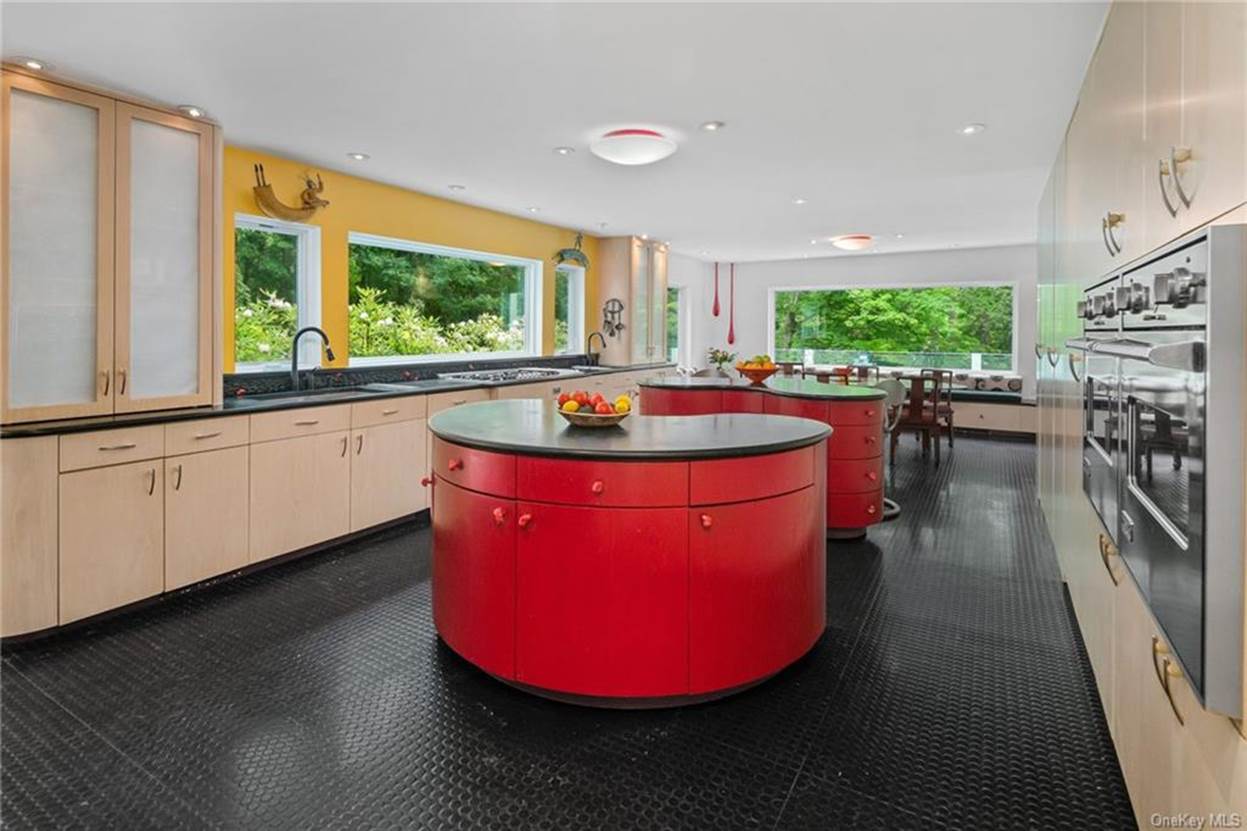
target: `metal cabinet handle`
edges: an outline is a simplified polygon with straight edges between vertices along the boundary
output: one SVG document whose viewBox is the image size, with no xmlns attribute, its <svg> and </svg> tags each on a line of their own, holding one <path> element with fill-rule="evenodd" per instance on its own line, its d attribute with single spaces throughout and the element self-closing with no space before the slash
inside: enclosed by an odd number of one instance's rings
<svg viewBox="0 0 1247 831">
<path fill-rule="evenodd" d="M 1114 231 L 1115 228 L 1126 220 L 1126 214 L 1110 211 L 1106 215 L 1106 225 L 1107 235 L 1112 255 L 1115 256 L 1119 254 L 1123 251 L 1123 246 L 1117 240 Z"/>
<path fill-rule="evenodd" d="M 106 452 L 133 449 L 137 447 L 136 443 L 130 442 L 132 443 L 125 443 L 107 446 L 100 446 L 97 450 Z"/>
<path fill-rule="evenodd" d="M 356 446 L 356 454 L 357 456 L 361 454 L 364 440 L 364 436 L 361 432 L 361 434 L 357 435 Z"/>
<path fill-rule="evenodd" d="M 504 524 L 506 516 L 506 511 L 500 507 L 495 507 L 492 512 L 492 515 L 495 525 L 500 526 Z"/>
<path fill-rule="evenodd" d="M 400 411 L 397 409 L 387 409 L 382 411 L 382 416 L 390 416 L 398 413 Z"/>
<path fill-rule="evenodd" d="M 347 453 L 348 446 L 349 440 L 347 436 L 343 436 L 341 442 L 342 440 L 342 449 L 339 457 L 345 457 Z"/>
<path fill-rule="evenodd" d="M 117 369 L 118 381 L 118 395 L 125 395 L 127 383 L 127 370 L 123 369 Z"/>
<path fill-rule="evenodd" d="M 1058 365 L 1059 359 L 1055 350 L 1048 348 L 1046 351 L 1046 360 L 1053 369 Z"/>
<path fill-rule="evenodd" d="M 1119 555 L 1119 551 L 1109 538 L 1103 534 L 1099 534 L 1099 546 L 1101 559 L 1103 564 L 1107 571 L 1114 586 L 1119 585 L 1119 580 L 1115 574 L 1109 559 L 1111 557 Z"/>
<path fill-rule="evenodd" d="M 1074 380 L 1078 383 L 1082 383 L 1082 378 L 1079 377 L 1075 367 L 1075 356 L 1073 352 L 1067 352 L 1067 356 L 1070 372 Z"/>
<path fill-rule="evenodd" d="M 713 521 L 711 516 L 704 513 L 700 515 L 700 521 L 701 525 L 704 529 L 708 529 L 712 527 Z"/>
<path fill-rule="evenodd" d="M 452 406 L 458 406 L 467 403 L 467 399 L 458 399 L 451 402 Z"/>
<path fill-rule="evenodd" d="M 604 491 L 604 482 L 600 480 L 597 480 L 592 483 L 591 488 L 591 492 L 595 494 L 602 494 Z"/>
<path fill-rule="evenodd" d="M 1180 678 L 1182 674 L 1181 670 L 1175 666 L 1169 657 L 1163 657 L 1158 664 L 1157 658 L 1163 655 L 1168 655 L 1169 649 L 1158 636 L 1152 635 L 1152 661 L 1155 672 L 1169 702 L 1175 717 L 1180 725 L 1185 725 L 1185 721 L 1175 702 L 1170 682 L 1172 678 Z"/>
<path fill-rule="evenodd" d="M 302 420 L 294 422 L 295 426 L 311 426 L 315 425 L 319 423 L 319 419 L 312 419 L 308 420 Z"/>
<path fill-rule="evenodd" d="M 1186 192 L 1182 185 L 1179 165 L 1191 160 L 1191 150 L 1187 148 L 1171 147 L 1169 160 L 1175 189 L 1182 203 L 1188 208 L 1192 205 L 1192 196 Z"/>
<path fill-rule="evenodd" d="M 194 439 L 196 440 L 201 440 L 218 437 L 222 435 L 221 431 L 215 431 L 215 432 L 195 434 Z"/>
<path fill-rule="evenodd" d="M 519 516 L 518 521 L 518 526 L 522 529 L 527 528 L 532 521 L 533 518 L 531 514 L 526 513 Z"/>
<path fill-rule="evenodd" d="M 422 477 L 420 482 L 423 487 L 428 487 L 432 485 L 434 480 L 430 477 Z"/>
<path fill-rule="evenodd" d="M 174 467 L 175 475 L 174 490 L 176 491 L 180 490 L 181 482 L 182 484 L 183 467 L 180 463 Z"/>
<path fill-rule="evenodd" d="M 1110 256 L 1116 256 L 1112 246 L 1109 241 L 1108 232 L 1108 223 L 1107 216 L 1102 218 L 1101 222 L 1102 238 L 1103 244 Z"/>
<path fill-rule="evenodd" d="M 1177 213 L 1177 209 L 1171 202 L 1165 183 L 1165 177 L 1170 176 L 1169 165 L 1164 159 L 1158 160 L 1158 184 L 1166 210 L 1167 210 L 1172 217 L 1176 217 Z"/>
<path fill-rule="evenodd" d="M 102 395 L 105 396 L 109 395 L 111 374 L 107 369 L 101 372 L 103 380 L 103 388 Z"/>
<path fill-rule="evenodd" d="M 148 473 L 150 477 L 150 481 L 148 489 L 148 495 L 150 496 L 154 494 L 157 475 L 156 468 L 151 468 Z"/>
<path fill-rule="evenodd" d="M 449 460 L 447 466 L 449 471 L 455 471 L 463 469 L 464 465 L 462 459 L 455 458 Z"/>
</svg>

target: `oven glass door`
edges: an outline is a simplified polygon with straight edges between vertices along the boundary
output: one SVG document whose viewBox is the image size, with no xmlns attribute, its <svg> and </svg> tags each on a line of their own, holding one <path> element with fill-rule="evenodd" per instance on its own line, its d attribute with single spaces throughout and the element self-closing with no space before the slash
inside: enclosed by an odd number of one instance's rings
<svg viewBox="0 0 1247 831">
<path fill-rule="evenodd" d="M 1083 455 L 1084 490 L 1111 535 L 1116 538 L 1119 495 L 1118 465 L 1121 455 L 1122 439 L 1120 401 L 1118 385 L 1117 359 L 1098 355 L 1087 353 L 1083 386 L 1084 441 Z"/>
<path fill-rule="evenodd" d="M 1204 513 L 1203 509 L 1205 373 L 1158 367 L 1139 359 L 1121 359 L 1121 385 L 1126 423 L 1126 455 L 1119 549 L 1148 598 L 1153 611 L 1194 685 L 1202 690 L 1204 574 Z M 1144 339 L 1155 346 L 1203 339 L 1201 332 L 1148 332 Z"/>
</svg>

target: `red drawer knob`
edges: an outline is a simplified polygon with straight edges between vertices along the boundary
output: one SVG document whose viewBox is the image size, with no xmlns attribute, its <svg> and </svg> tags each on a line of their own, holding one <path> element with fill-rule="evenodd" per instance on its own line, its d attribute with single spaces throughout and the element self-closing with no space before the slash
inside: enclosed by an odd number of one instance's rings
<svg viewBox="0 0 1247 831">
<path fill-rule="evenodd" d="M 865 443 L 872 444 L 876 443 L 877 439 L 875 436 L 871 435 L 865 438 Z"/>
<path fill-rule="evenodd" d="M 434 480 L 430 477 L 422 477 L 420 481 L 423 487 L 428 487 L 433 484 Z"/>
<path fill-rule="evenodd" d="M 700 521 L 703 528 L 708 529 L 712 526 L 713 522 L 711 517 L 707 514 L 700 514 Z"/>
<path fill-rule="evenodd" d="M 596 494 L 600 494 L 604 492 L 604 484 L 601 480 L 597 480 L 592 483 L 591 488 L 592 493 Z"/>
<path fill-rule="evenodd" d="M 866 475 L 870 481 L 876 481 L 878 477 L 874 471 L 868 471 Z"/>
<path fill-rule="evenodd" d="M 495 524 L 501 526 L 504 522 L 506 517 L 506 513 L 504 509 L 500 507 L 493 508 L 492 514 Z"/>
<path fill-rule="evenodd" d="M 867 513 L 870 515 L 874 515 L 877 509 L 875 505 L 872 504 L 867 507 Z"/>
<path fill-rule="evenodd" d="M 462 459 L 455 458 L 448 461 L 448 470 L 453 471 L 461 470 L 464 465 Z"/>
<path fill-rule="evenodd" d="M 873 410 L 869 408 L 868 408 L 864 410 L 864 415 L 868 417 L 873 417 L 875 414 Z"/>
<path fill-rule="evenodd" d="M 527 528 L 532 520 L 532 515 L 527 513 L 526 513 L 519 516 L 518 520 L 518 524 L 521 529 Z"/>
</svg>

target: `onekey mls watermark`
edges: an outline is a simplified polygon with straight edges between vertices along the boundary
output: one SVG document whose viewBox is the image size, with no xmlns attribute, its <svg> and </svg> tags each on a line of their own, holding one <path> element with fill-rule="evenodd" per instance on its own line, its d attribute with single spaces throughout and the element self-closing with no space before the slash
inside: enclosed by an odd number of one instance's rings
<svg viewBox="0 0 1247 831">
<path fill-rule="evenodd" d="M 1244 827 L 1242 815 L 1236 812 L 1201 814 L 1181 813 L 1169 815 L 1157 813 L 1150 814 L 1149 820 L 1152 828 L 1165 829 L 1188 829 L 1192 831 L 1203 831 L 1203 829 L 1238 829 Z"/>
</svg>

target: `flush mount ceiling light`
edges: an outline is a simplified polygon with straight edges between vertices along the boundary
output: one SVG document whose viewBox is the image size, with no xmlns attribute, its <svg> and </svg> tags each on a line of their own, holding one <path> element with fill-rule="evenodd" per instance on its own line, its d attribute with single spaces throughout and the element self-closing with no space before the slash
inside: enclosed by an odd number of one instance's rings
<svg viewBox="0 0 1247 831">
<path fill-rule="evenodd" d="M 714 132 L 720 130 L 725 127 L 725 122 L 715 120 L 717 121 L 708 121 L 701 124 L 700 129 L 707 132 Z"/>
<path fill-rule="evenodd" d="M 15 57 L 14 62 L 28 69 L 36 71 L 46 70 L 50 68 L 50 64 L 37 58 L 27 57 Z"/>
<path fill-rule="evenodd" d="M 806 204 L 807 200 L 801 197 L 796 197 L 792 199 L 792 203 L 799 206 Z"/>
<path fill-rule="evenodd" d="M 860 251 L 869 248 L 873 243 L 873 238 L 867 234 L 847 234 L 834 237 L 830 239 L 831 244 L 837 248 L 844 250 L 855 251 Z"/>
<path fill-rule="evenodd" d="M 553 153 L 563 156 L 568 156 L 574 153 L 575 149 L 569 146 L 560 146 L 553 149 Z"/>
<path fill-rule="evenodd" d="M 370 158 L 369 154 L 358 152 L 351 152 L 346 155 L 351 159 L 357 161 L 365 161 Z"/>
<path fill-rule="evenodd" d="M 590 149 L 593 154 L 604 160 L 617 164 L 631 166 L 650 164 L 666 158 L 676 152 L 677 146 L 675 142 L 663 134 L 655 130 L 643 128 L 624 128 L 607 132 L 590 144 Z"/>
<path fill-rule="evenodd" d="M 960 128 L 959 132 L 963 135 L 968 136 L 976 135 L 981 133 L 986 130 L 986 125 L 981 123 L 969 123 Z"/>
</svg>

